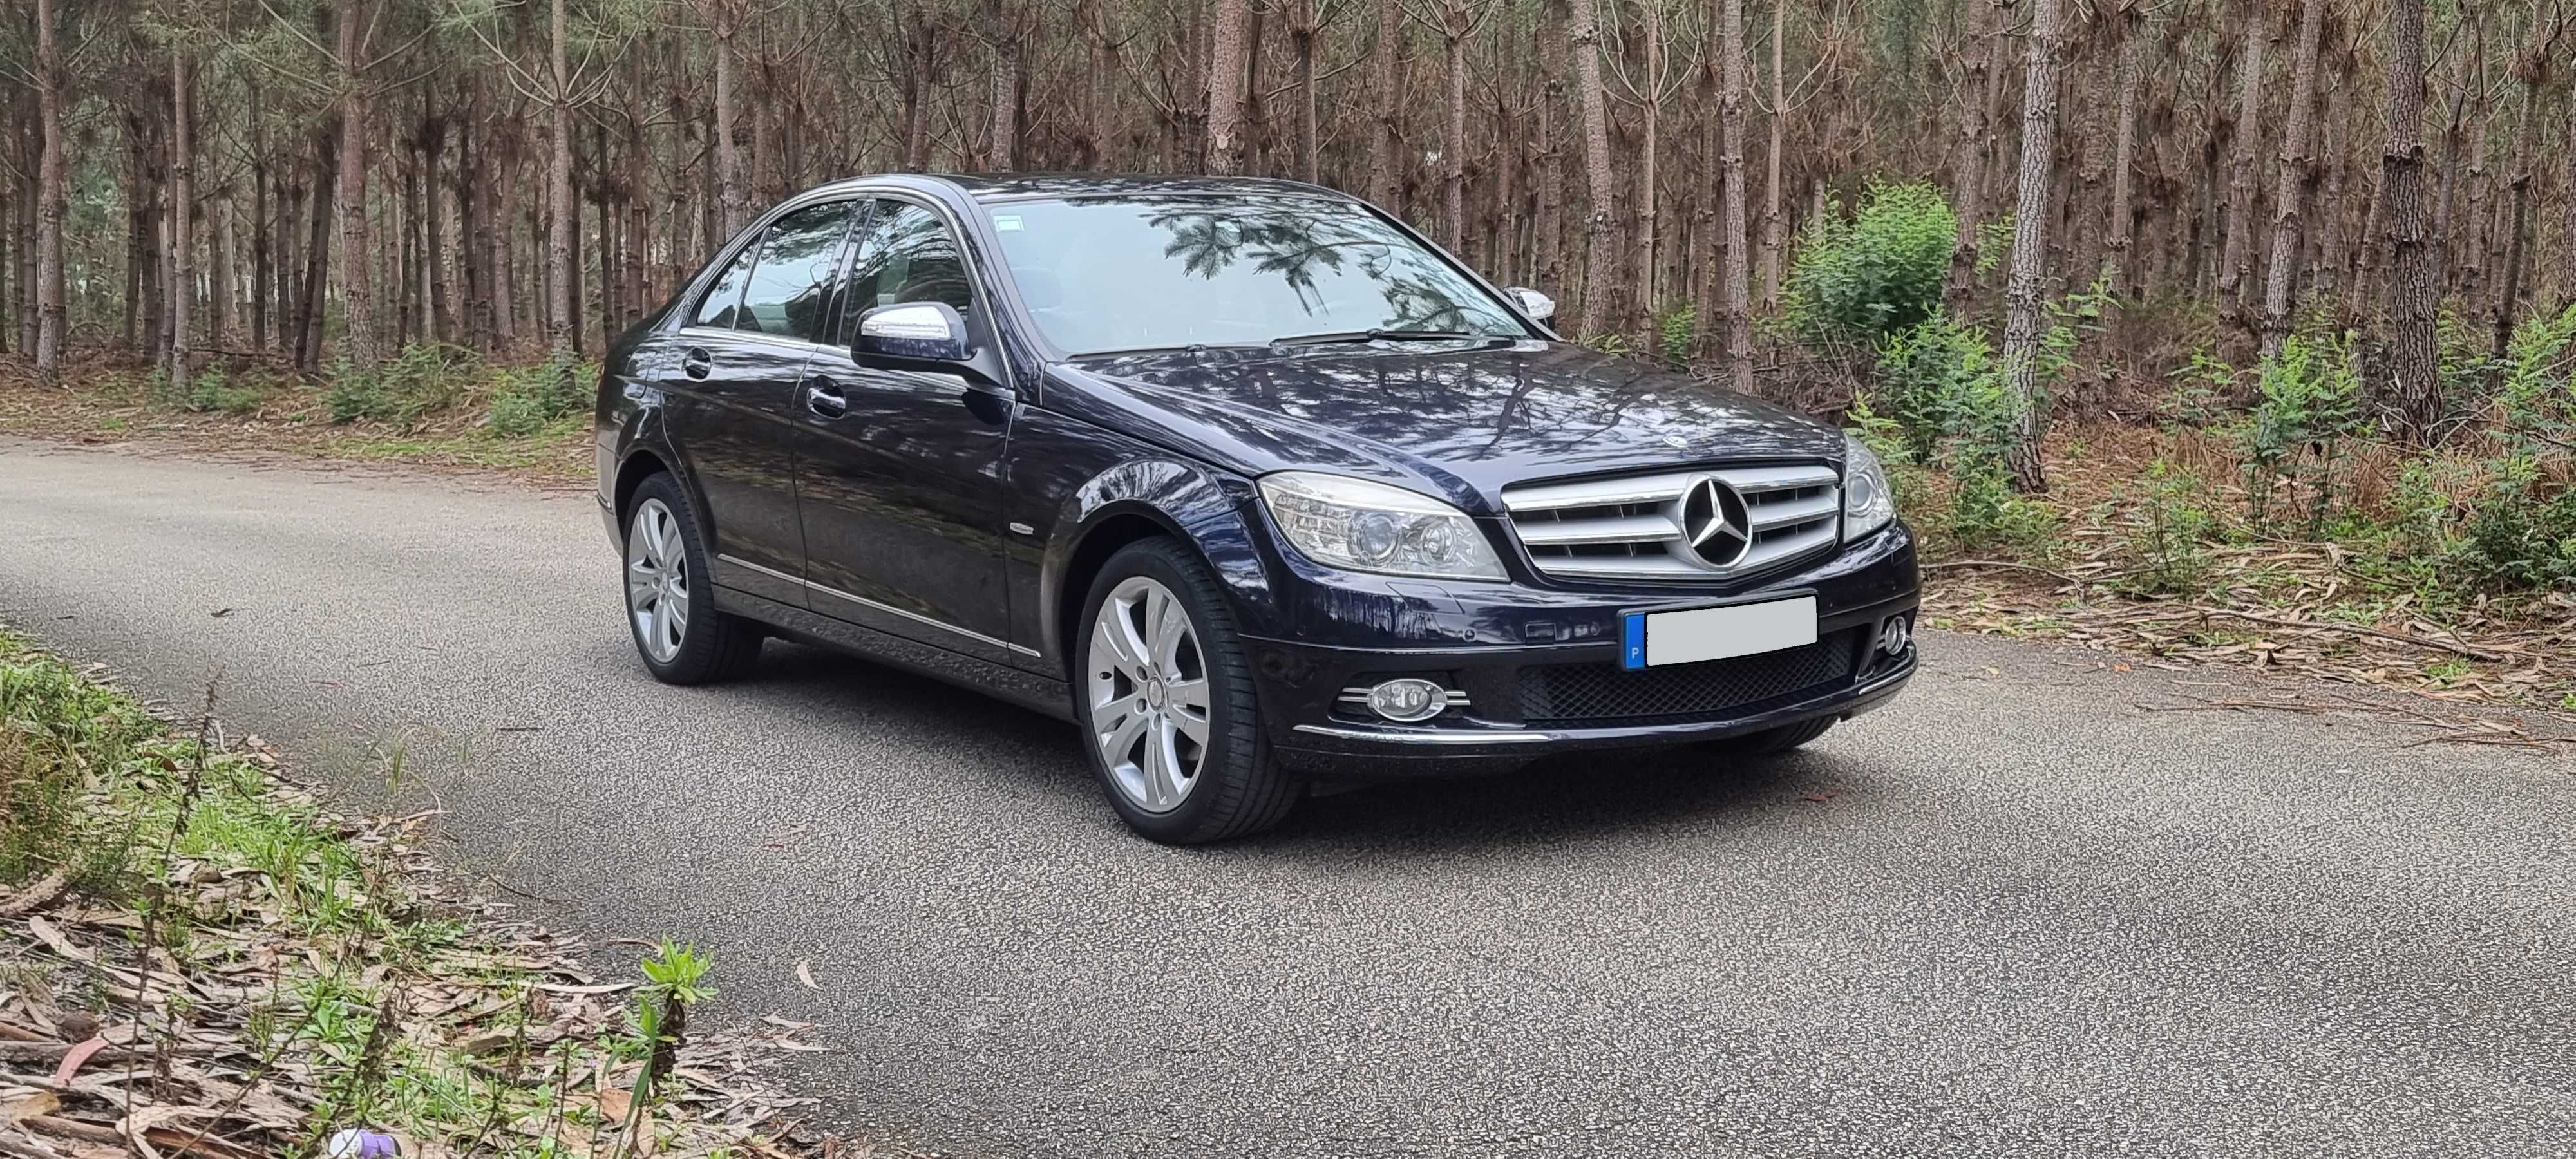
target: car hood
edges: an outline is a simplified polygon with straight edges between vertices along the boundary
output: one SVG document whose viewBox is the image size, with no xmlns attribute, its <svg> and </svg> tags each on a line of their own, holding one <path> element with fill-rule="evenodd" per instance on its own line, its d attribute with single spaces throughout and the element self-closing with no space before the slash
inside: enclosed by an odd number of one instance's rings
<svg viewBox="0 0 2576 1159">
<path fill-rule="evenodd" d="M 1055 368 L 1099 412 L 1086 417 L 1208 458 L 1250 476 L 1285 469 L 1314 469 L 1363 476 L 1430 491 L 1472 512 L 1499 513 L 1499 493 L 1506 484 L 1551 477 L 1727 461 L 1775 459 L 1842 460 L 1839 431 L 1788 411 L 1643 364 L 1563 342 L 1520 341 L 1507 343 L 1403 343 L 1094 356 Z"/>
</svg>

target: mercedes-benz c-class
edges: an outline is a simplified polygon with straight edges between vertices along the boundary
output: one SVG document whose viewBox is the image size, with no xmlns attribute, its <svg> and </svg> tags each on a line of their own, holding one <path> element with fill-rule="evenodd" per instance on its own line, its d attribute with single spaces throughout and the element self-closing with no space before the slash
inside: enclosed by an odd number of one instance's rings
<svg viewBox="0 0 2576 1159">
<path fill-rule="evenodd" d="M 1699 745 L 1714 765 L 1795 747 L 1893 696 L 1915 671 L 1916 552 L 1877 459 L 1837 428 L 1559 337 L 1542 293 L 1496 287 L 1380 209 L 1320 187 L 1259 179 L 890 176 L 835 183 L 797 195 L 760 217 L 607 354 L 596 415 L 600 508 L 623 558 L 628 626 L 643 663 L 660 680 L 691 684 L 741 672 L 770 636 L 838 647 L 1069 720 L 1111 806 L 1140 834 L 1176 844 L 1224 839 L 1277 824 L 1319 779 L 1504 768 L 1559 753 Z"/>
</svg>

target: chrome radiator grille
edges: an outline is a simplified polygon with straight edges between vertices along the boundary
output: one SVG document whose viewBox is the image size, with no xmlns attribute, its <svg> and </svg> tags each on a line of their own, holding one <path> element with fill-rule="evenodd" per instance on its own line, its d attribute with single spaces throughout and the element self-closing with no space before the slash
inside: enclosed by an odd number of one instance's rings
<svg viewBox="0 0 2576 1159">
<path fill-rule="evenodd" d="M 1801 558 L 1836 541 L 1842 504 L 1837 471 L 1827 464 L 1712 469 L 1509 487 L 1502 496 L 1516 532 L 1542 573 L 1558 578 L 1677 582 L 1751 574 Z"/>
</svg>

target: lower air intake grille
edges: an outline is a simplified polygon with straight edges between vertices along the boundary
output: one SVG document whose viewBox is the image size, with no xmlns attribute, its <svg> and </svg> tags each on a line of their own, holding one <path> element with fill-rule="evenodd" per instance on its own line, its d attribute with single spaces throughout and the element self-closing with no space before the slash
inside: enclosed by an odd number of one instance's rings
<svg viewBox="0 0 2576 1159">
<path fill-rule="evenodd" d="M 1852 640 L 1842 631 L 1803 647 L 1759 655 L 1633 671 L 1606 664 L 1550 665 L 1522 669 L 1520 681 L 1520 706 L 1525 720 L 1532 725 L 1564 724 L 1675 723 L 1749 715 L 1829 692 L 1849 680 L 1852 670 Z"/>
</svg>

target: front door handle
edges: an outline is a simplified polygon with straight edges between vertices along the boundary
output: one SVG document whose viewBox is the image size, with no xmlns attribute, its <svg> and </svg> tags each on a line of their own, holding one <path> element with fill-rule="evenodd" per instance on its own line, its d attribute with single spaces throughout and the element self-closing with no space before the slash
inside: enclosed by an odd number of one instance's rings
<svg viewBox="0 0 2576 1159">
<path fill-rule="evenodd" d="M 836 420 L 846 415 L 848 410 L 847 398 L 835 385 L 827 381 L 816 380 L 808 383 L 804 388 L 805 404 L 811 413 L 828 420 Z"/>
<path fill-rule="evenodd" d="M 702 380 L 710 376 L 712 365 L 711 354 L 703 348 L 691 347 L 682 354 L 681 365 L 683 373 L 691 379 Z"/>
</svg>

